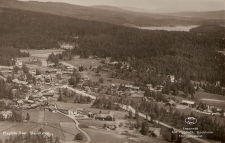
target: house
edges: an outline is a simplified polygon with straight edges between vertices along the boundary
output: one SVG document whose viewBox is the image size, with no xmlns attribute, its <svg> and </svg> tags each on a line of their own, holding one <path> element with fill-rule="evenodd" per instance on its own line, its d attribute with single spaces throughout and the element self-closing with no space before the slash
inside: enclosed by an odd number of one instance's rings
<svg viewBox="0 0 225 143">
<path fill-rule="evenodd" d="M 152 86 L 153 88 L 152 84 L 146 84 L 145 86 L 150 89 Z"/>
<path fill-rule="evenodd" d="M 80 108 L 74 109 L 76 108 L 72 108 L 68 110 L 68 114 L 71 115 L 83 115 L 85 110 L 85 109 Z"/>
<path fill-rule="evenodd" d="M 18 100 L 17 103 L 17 105 L 23 105 L 24 104 L 23 100 Z"/>
<path fill-rule="evenodd" d="M 115 120 L 114 117 L 114 112 L 110 111 L 107 113 L 101 113 L 96 115 L 95 118 L 97 120 L 110 121 L 114 121 Z"/>
<path fill-rule="evenodd" d="M 176 103 L 172 100 L 170 100 L 164 105 L 168 106 L 166 105 L 171 106 L 176 106 Z"/>
<path fill-rule="evenodd" d="M 53 138 L 53 133 L 45 132 L 42 133 L 44 139 L 48 142 L 49 140 L 50 142 L 51 135 Z"/>
<path fill-rule="evenodd" d="M 110 63 L 111 59 L 111 57 L 106 57 L 105 62 L 106 64 Z"/>
<path fill-rule="evenodd" d="M 65 44 L 61 44 L 60 47 L 62 49 L 72 49 L 76 46 L 68 44 L 67 44 L 63 43 Z"/>
<path fill-rule="evenodd" d="M 18 66 L 22 66 L 23 62 L 22 64 L 22 61 L 17 59 L 15 62 L 15 65 Z"/>
<path fill-rule="evenodd" d="M 28 83 L 28 82 L 17 80 L 19 79 L 13 79 L 12 82 L 20 85 L 20 84 L 27 85 Z"/>
<path fill-rule="evenodd" d="M 8 110 L 9 111 L 1 111 L 0 114 L 4 119 L 8 119 L 8 118 L 12 117 L 12 111 Z"/>
<path fill-rule="evenodd" d="M 161 136 L 161 128 L 159 128 L 149 127 L 149 133 L 151 137 L 156 137 L 157 138 Z"/>
<path fill-rule="evenodd" d="M 38 105 L 34 103 L 35 104 L 31 104 L 30 107 L 33 108 L 39 107 L 38 106 Z"/>
<path fill-rule="evenodd" d="M 126 90 L 130 90 L 132 87 L 132 85 L 125 85 Z"/>
<path fill-rule="evenodd" d="M 185 105 L 191 107 L 196 103 L 194 101 L 182 100 L 181 103 L 183 105 Z"/>
<path fill-rule="evenodd" d="M 131 90 L 135 91 L 139 91 L 140 88 L 136 86 L 132 86 L 131 89 Z"/>
</svg>

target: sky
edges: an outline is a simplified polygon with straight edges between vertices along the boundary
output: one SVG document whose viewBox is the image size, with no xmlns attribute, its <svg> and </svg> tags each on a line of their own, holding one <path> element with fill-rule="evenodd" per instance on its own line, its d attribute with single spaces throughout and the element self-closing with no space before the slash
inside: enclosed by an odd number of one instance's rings
<svg viewBox="0 0 225 143">
<path fill-rule="evenodd" d="M 123 8 L 125 7 L 131 9 L 129 10 L 148 12 L 170 12 L 191 11 L 208 11 L 225 10 L 225 0 L 18 0 L 21 1 L 29 1 L 50 2 L 60 2 L 72 4 L 85 6 L 102 5 L 106 5 L 119 7 Z"/>
</svg>

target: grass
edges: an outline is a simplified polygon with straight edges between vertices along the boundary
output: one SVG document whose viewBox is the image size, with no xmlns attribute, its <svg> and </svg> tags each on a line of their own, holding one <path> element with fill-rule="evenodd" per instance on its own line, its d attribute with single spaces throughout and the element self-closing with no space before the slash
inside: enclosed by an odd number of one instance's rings
<svg viewBox="0 0 225 143">
<path fill-rule="evenodd" d="M 99 127 L 103 127 L 104 124 L 113 124 L 116 122 L 112 121 L 102 121 L 91 119 L 93 120 L 79 120 L 77 121 L 81 124 L 84 124 L 88 126 L 94 126 Z"/>
<path fill-rule="evenodd" d="M 63 122 L 73 122 L 73 120 L 59 113 L 55 113 L 54 115 L 59 119 L 60 123 Z"/>
<path fill-rule="evenodd" d="M 128 141 L 126 136 L 120 135 L 115 133 L 109 132 L 108 132 L 105 130 L 97 130 L 86 128 L 83 130 L 88 133 L 90 136 L 92 140 L 91 142 L 94 143 L 123 143 L 127 141 Z"/>
</svg>

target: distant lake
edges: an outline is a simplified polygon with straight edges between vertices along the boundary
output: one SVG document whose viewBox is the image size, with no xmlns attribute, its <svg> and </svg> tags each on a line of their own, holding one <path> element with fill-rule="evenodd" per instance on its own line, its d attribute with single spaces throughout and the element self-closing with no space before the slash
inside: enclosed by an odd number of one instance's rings
<svg viewBox="0 0 225 143">
<path fill-rule="evenodd" d="M 200 25 L 192 25 L 188 26 L 179 26 L 171 27 L 167 26 L 161 27 L 134 27 L 136 28 L 148 30 L 159 30 L 174 31 L 184 31 L 189 32 L 190 30 L 190 29 L 198 27 Z"/>
</svg>

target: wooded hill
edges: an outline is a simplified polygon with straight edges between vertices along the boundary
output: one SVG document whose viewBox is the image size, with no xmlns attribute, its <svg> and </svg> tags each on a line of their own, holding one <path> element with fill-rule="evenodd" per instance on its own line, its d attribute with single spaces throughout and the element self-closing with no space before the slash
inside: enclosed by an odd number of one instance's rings
<svg viewBox="0 0 225 143">
<path fill-rule="evenodd" d="M 105 22 L 118 25 L 124 25 L 147 26 L 166 26 L 189 25 L 200 25 L 204 23 L 211 23 L 211 20 L 197 17 L 198 18 L 191 17 L 173 16 L 162 14 L 155 14 L 147 13 L 133 12 L 110 6 L 82 6 L 63 3 L 51 2 L 38 2 L 32 1 L 26 2 L 15 0 L 1 0 L 0 3 L 1 7 L 10 8 L 40 12 L 65 16 L 82 19 L 87 20 L 92 20 L 96 21 Z M 221 19 L 215 19 L 214 18 L 213 23 L 224 24 L 224 18 Z"/>
<path fill-rule="evenodd" d="M 74 54 L 78 54 L 83 57 L 87 57 L 90 55 L 96 55 L 103 58 L 110 56 L 114 59 L 120 61 L 129 61 L 132 65 L 133 68 L 138 70 L 137 78 L 145 80 L 154 77 L 160 73 L 162 75 L 173 74 L 177 77 L 190 77 L 193 79 L 201 79 L 213 82 L 219 80 L 224 80 L 224 56 L 215 52 L 218 50 L 222 50 L 224 47 L 224 27 L 213 25 L 204 25 L 194 29 L 189 32 L 172 32 L 156 30 L 155 31 L 143 30 L 93 21 L 89 21 L 67 17 L 60 16 L 43 13 L 33 12 L 21 10 L 1 8 L 1 22 L 2 26 L 0 26 L 0 46 L 6 47 L 11 46 L 15 48 L 19 48 L 24 49 L 29 48 L 36 49 L 59 48 L 58 42 L 72 43 L 77 42 L 76 36 L 79 36 L 78 43 L 80 48 L 76 47 L 72 52 Z M 148 68 L 152 70 L 147 71 Z"/>
</svg>

